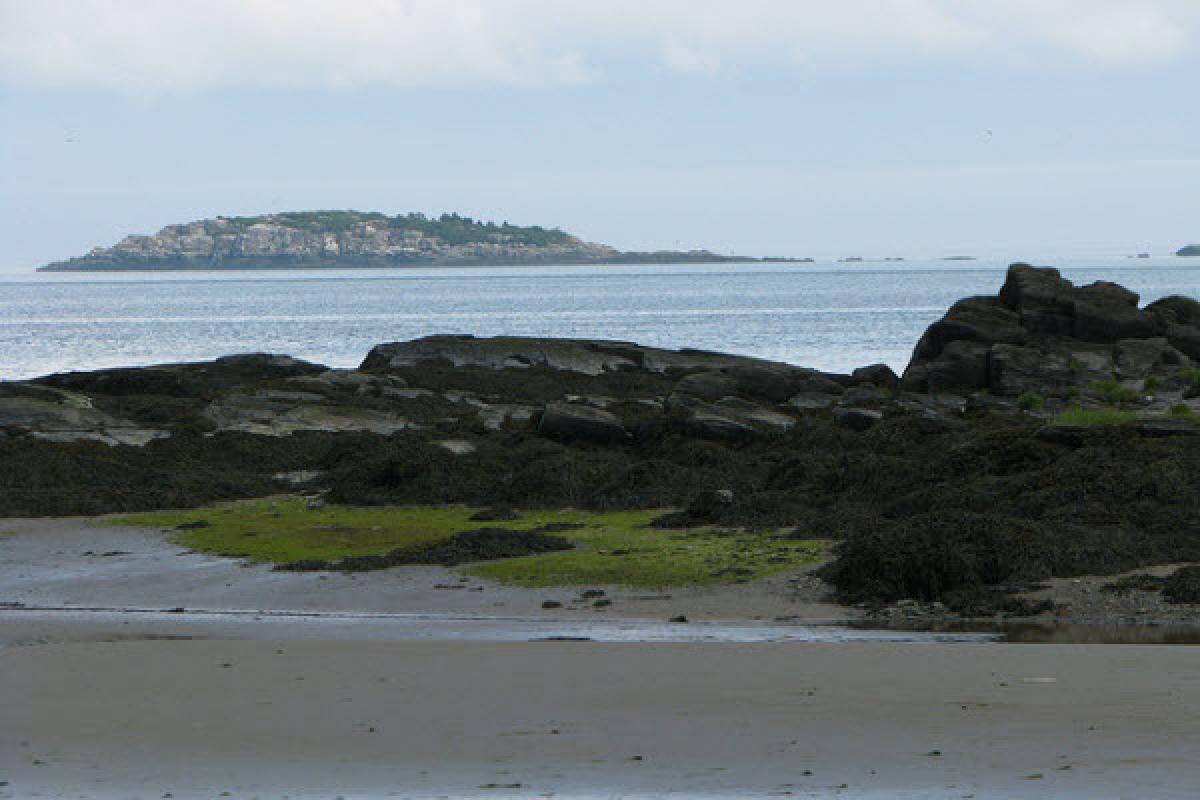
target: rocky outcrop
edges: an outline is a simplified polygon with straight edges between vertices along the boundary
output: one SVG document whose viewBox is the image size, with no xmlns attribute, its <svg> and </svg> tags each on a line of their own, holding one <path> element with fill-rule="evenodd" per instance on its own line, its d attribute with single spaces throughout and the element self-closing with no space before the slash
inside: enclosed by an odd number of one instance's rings
<svg viewBox="0 0 1200 800">
<path fill-rule="evenodd" d="M 123 445 L 142 447 L 153 440 L 169 436 L 168 432 L 118 417 L 95 408 L 90 398 L 85 395 L 50 388 L 24 384 L 0 384 L 0 433 L 11 435 L 25 434 L 37 439 L 54 442 L 96 441 L 110 446 Z"/>
<path fill-rule="evenodd" d="M 731 442 L 743 442 L 762 437 L 780 436 L 791 430 L 796 424 L 795 417 L 734 396 L 727 396 L 710 403 L 689 394 L 678 392 L 667 398 L 666 409 L 683 421 L 683 429 L 692 435 L 711 440 Z"/>
<path fill-rule="evenodd" d="M 1176 250 L 1176 255 L 1182 257 L 1200 257 L 1200 245 L 1194 244 L 1185 246 L 1177 251 Z"/>
<path fill-rule="evenodd" d="M 741 381 L 750 384 L 758 376 L 762 381 L 779 372 L 793 372 L 810 374 L 814 371 L 760 359 L 698 350 L 670 350 L 617 341 L 520 337 L 477 337 L 470 335 L 434 335 L 406 342 L 382 344 L 372 348 L 358 369 L 367 372 L 381 372 L 433 364 L 457 367 L 479 367 L 491 370 L 542 368 L 591 375 L 638 370 L 664 375 L 681 375 L 699 371 L 743 370 Z"/>
<path fill-rule="evenodd" d="M 548 437 L 564 441 L 580 441 L 607 444 L 618 442 L 626 438 L 627 433 L 619 417 L 606 411 L 583 405 L 564 403 L 554 403 L 546 406 L 542 413 L 537 430 Z"/>
<path fill-rule="evenodd" d="M 903 376 L 902 388 L 920 392 L 970 392 L 986 390 L 1001 396 L 1014 396 L 1029 392 L 1051 395 L 1086 391 L 1098 384 L 1126 381 L 1133 392 L 1141 389 L 1147 379 L 1178 386 L 1181 375 L 1200 354 L 1200 303 L 1185 297 L 1169 297 L 1139 309 L 1138 295 L 1114 283 L 1098 282 L 1077 288 L 1056 270 L 1014 263 L 998 296 L 967 298 L 956 303 L 942 319 L 932 325 L 922 337 Z"/>
<path fill-rule="evenodd" d="M 713 254 L 709 251 L 625 253 L 604 245 L 589 243 L 558 230 L 480 222 L 453 214 L 432 219 L 416 213 L 391 217 L 375 212 L 318 211 L 290 212 L 253 217 L 220 217 L 164 227 L 155 236 L 130 235 L 111 247 L 98 247 L 83 256 L 43 266 L 42 271 L 138 270 L 143 269 L 235 269 L 353 267 L 389 267 L 419 265 L 608 263 L 647 261 L 661 263 L 750 260 Z"/>
<path fill-rule="evenodd" d="M 1110 283 L 1075 288 L 1053 270 L 1014 266 L 998 296 L 963 299 L 925 333 L 902 380 L 882 364 L 839 375 L 742 356 L 605 341 L 437 336 L 374 347 L 359 369 L 336 370 L 278 355 L 251 354 L 198 363 L 68 374 L 0 385 L 0 514 L 82 514 L 183 507 L 283 492 L 321 493 L 325 502 L 356 505 L 457 503 L 484 508 L 684 509 L 658 518 L 655 525 L 718 525 L 750 540 L 759 535 L 831 539 L 839 543 L 826 574 L 844 601 L 876 603 L 911 597 L 991 613 L 1006 606 L 1011 588 L 1053 576 L 1109 573 L 1151 564 L 1200 561 L 1200 370 L 1200 303 L 1177 296 L 1139 307 L 1136 295 Z M 457 558 L 511 542 L 489 535 L 428 558 Z M 351 563 L 388 566 L 401 553 Z M 1079 403 L 1094 405 L 1098 423 L 1074 411 Z"/>
<path fill-rule="evenodd" d="M 112 396 L 150 395 L 177 398 L 208 398 L 228 389 L 265 382 L 317 375 L 327 371 L 326 367 L 279 354 L 252 353 L 227 356 L 208 362 L 169 364 L 144 367 L 107 369 L 88 372 L 61 373 L 38 379 L 35 383 L 74 392 Z"/>
<path fill-rule="evenodd" d="M 300 431 L 343 432 L 366 432 L 387 435 L 413 427 L 412 423 L 394 412 L 329 403 L 323 395 L 298 391 L 274 390 L 260 390 L 252 392 L 228 394 L 206 408 L 203 413 L 213 424 L 215 432 L 241 432 L 273 436 L 284 436 Z"/>
</svg>

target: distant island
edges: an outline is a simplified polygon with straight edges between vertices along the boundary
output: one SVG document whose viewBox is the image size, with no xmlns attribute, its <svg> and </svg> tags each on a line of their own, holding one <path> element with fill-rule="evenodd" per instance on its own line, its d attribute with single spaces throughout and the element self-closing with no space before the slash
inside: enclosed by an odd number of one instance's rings
<svg viewBox="0 0 1200 800">
<path fill-rule="evenodd" d="M 390 217 L 378 212 L 340 211 L 302 211 L 247 217 L 220 217 L 164 227 L 155 236 L 130 235 L 111 247 L 98 247 L 82 256 L 41 266 L 38 271 L 191 270 L 496 265 L 662 263 L 796 261 L 800 259 L 772 258 L 763 259 L 715 254 L 707 250 L 637 252 L 586 242 L 559 229 L 479 221 L 452 212 L 433 218 L 417 212 Z"/>
<path fill-rule="evenodd" d="M 1200 244 L 1192 244 L 1184 247 L 1177 251 L 1175 255 L 1182 257 L 1200 257 Z"/>
</svg>

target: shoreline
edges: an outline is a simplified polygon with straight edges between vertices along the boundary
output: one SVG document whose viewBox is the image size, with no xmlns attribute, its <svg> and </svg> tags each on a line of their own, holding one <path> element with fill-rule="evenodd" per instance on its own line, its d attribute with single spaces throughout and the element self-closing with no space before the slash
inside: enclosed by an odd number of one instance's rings
<svg viewBox="0 0 1200 800">
<path fill-rule="evenodd" d="M 855 610 L 822 601 L 826 587 L 803 576 L 780 574 L 760 581 L 656 590 L 608 585 L 525 589 L 465 575 L 450 567 L 410 566 L 367 572 L 298 572 L 273 570 L 268 564 L 251 564 L 240 559 L 195 553 L 171 542 L 170 535 L 157 528 L 107 525 L 106 517 L 0 518 L 0 603 L 20 603 L 26 606 L 226 610 L 327 613 L 468 615 L 552 620 L 573 618 L 657 620 L 662 623 L 682 614 L 692 622 L 793 623 L 841 623 L 861 616 Z M 580 597 L 585 589 L 602 592 L 607 605 L 593 606 L 593 599 Z M 543 608 L 545 602 L 561 603 L 561 607 Z"/>
<path fill-rule="evenodd" d="M 210 264 L 193 266 L 180 265 L 166 266 L 59 268 L 35 267 L 33 272 L 46 274 L 67 273 L 115 272 L 229 272 L 294 270 L 321 271 L 441 268 L 488 268 L 580 266 L 629 266 L 767 264 L 807 264 L 816 263 L 814 259 L 798 258 L 772 258 L 729 256 L 691 259 L 665 260 L 646 259 L 519 261 L 507 262 L 494 259 L 478 261 L 420 262 L 396 264 L 356 264 L 336 265 L 304 264 L 268 264 L 223 266 Z M 871 260 L 851 263 L 876 263 Z M 877 263 L 885 263 L 881 258 Z"/>
<path fill-rule="evenodd" d="M 239 797 L 343 798 L 735 798 L 788 796 L 869 800 L 1152 797 L 1184 800 L 1200 790 L 1193 768 L 1200 698 L 1195 647 L 1075 645 L 1005 646 L 980 636 L 855 630 L 847 613 L 830 618 L 828 606 L 790 602 L 769 581 L 657 595 L 612 592 L 613 606 L 597 610 L 542 610 L 541 597 L 556 591 L 483 586 L 484 591 L 433 589 L 455 573 L 445 568 L 405 567 L 358 575 L 272 572 L 269 567 L 182 551 L 159 529 L 108 526 L 102 518 L 0 519 L 0 599 L 158 598 L 159 611 L 0 609 L 0 704 L 7 712 L 0 740 L 0 797 L 181 798 Z M 779 606 L 803 612 L 785 620 L 753 618 Z M 687 624 L 670 624 L 664 614 L 683 607 L 691 613 Z M 199 610 L 202 597 L 241 611 Z M 353 610 L 372 597 L 376 610 Z"/>
<path fill-rule="evenodd" d="M 647 641 L 721 640 L 820 640 L 825 636 L 895 635 L 988 637 L 1008 642 L 1200 644 L 1200 606 L 1170 606 L 1149 592 L 1110 593 L 1102 588 L 1119 575 L 1048 580 L 1043 588 L 1022 597 L 1054 603 L 1056 611 L 1030 616 L 964 617 L 935 606 L 903 602 L 875 610 L 838 604 L 827 597 L 832 588 L 811 575 L 815 567 L 748 582 L 652 589 L 607 584 L 534 588 L 506 585 L 440 566 L 404 566 L 365 572 L 283 571 L 235 557 L 197 553 L 173 542 L 171 531 L 149 526 L 112 525 L 102 517 L 0 518 L 0 632 L 10 621 L 58 614 L 123 616 L 143 621 L 158 617 L 173 624 L 203 616 L 232 621 L 230 630 L 252 620 L 314 620 L 411 624 L 420 621 L 465 623 L 459 636 L 471 638 L 470 628 L 492 624 L 524 626 L 529 638 L 540 636 L 580 636 L 613 639 L 609 626 L 632 625 L 649 632 Z M 413 633 L 376 631 L 385 638 L 430 638 L 415 625 Z M 1170 573 L 1172 565 L 1123 573 Z M 596 606 L 584 591 L 598 592 L 606 602 Z M 617 640 L 635 640 L 628 629 Z M 494 640 L 498 635 L 486 631 L 479 638 Z"/>
</svg>

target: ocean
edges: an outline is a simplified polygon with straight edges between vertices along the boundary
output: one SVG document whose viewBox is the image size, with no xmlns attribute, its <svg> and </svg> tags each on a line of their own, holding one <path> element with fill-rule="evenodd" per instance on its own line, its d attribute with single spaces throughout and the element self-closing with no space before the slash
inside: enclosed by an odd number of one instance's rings
<svg viewBox="0 0 1200 800">
<path fill-rule="evenodd" d="M 274 351 L 338 367 L 356 366 L 374 344 L 440 333 L 498 334 L 613 339 L 669 348 L 691 347 L 751 355 L 838 372 L 878 361 L 902 371 L 921 332 L 961 296 L 996 293 L 1004 280 L 1005 261 L 906 261 L 902 262 L 427 268 L 377 270 L 0 274 L 0 380 L 22 379 L 55 372 L 209 359 L 233 353 Z M 1170 294 L 1200 295 L 1200 260 L 1170 257 L 1146 260 L 1094 258 L 1056 265 L 1074 282 L 1114 281 L 1141 293 L 1143 303 Z"/>
</svg>

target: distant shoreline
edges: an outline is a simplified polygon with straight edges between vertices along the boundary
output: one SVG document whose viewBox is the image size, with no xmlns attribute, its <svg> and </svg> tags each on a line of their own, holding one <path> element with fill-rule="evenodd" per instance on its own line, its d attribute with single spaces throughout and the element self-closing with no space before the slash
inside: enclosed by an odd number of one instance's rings
<svg viewBox="0 0 1200 800">
<path fill-rule="evenodd" d="M 702 258 L 659 259 L 654 257 L 595 260 L 504 261 L 493 259 L 475 261 L 419 262 L 396 264 L 280 264 L 214 265 L 208 264 L 156 266 L 151 265 L 121 266 L 70 266 L 48 265 L 35 268 L 35 273 L 132 272 L 152 273 L 171 272 L 235 272 L 303 270 L 311 271 L 394 270 L 440 268 L 455 268 L 591 266 L 650 265 L 768 264 L 785 263 L 806 264 L 817 263 L 815 258 L 717 256 L 710 254 Z"/>
<path fill-rule="evenodd" d="M 417 212 L 390 217 L 382 213 L 344 210 L 288 211 L 251 217 L 220 217 L 167 226 L 151 236 L 133 234 L 110 247 L 95 247 L 85 255 L 39 266 L 38 272 L 278 269 L 397 268 L 430 266 L 529 265 L 572 263 L 600 265 L 638 263 L 742 263 L 794 261 L 788 258 L 757 258 L 717 254 L 704 249 L 637 251 L 622 251 L 607 245 L 588 242 L 556 228 L 487 222 L 451 213 L 432 218 Z"/>
</svg>

